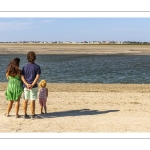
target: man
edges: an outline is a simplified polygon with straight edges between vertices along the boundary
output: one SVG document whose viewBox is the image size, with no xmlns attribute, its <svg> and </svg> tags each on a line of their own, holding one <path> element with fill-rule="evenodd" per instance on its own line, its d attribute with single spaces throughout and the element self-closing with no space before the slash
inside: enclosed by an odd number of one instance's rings
<svg viewBox="0 0 150 150">
<path fill-rule="evenodd" d="M 35 101 L 37 98 L 38 87 L 37 82 L 40 76 L 41 72 L 40 66 L 36 64 L 35 65 L 36 56 L 34 52 L 32 51 L 31 51 L 27 53 L 27 59 L 29 63 L 23 67 L 22 71 L 21 72 L 21 78 L 23 82 L 24 92 L 24 101 L 23 105 L 24 115 L 25 120 L 26 118 L 30 118 L 27 114 L 27 108 L 28 100 L 30 100 L 30 107 L 31 115 L 31 119 L 35 118 L 39 118 L 38 117 L 35 113 Z"/>
</svg>

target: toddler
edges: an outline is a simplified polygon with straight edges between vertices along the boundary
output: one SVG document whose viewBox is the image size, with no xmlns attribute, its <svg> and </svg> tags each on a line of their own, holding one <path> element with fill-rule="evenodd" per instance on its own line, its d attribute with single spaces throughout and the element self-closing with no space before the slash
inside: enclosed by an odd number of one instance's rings
<svg viewBox="0 0 150 150">
<path fill-rule="evenodd" d="M 46 87 L 46 80 L 41 80 L 39 84 L 40 89 L 39 90 L 39 101 L 41 108 L 41 114 L 43 114 L 43 106 L 44 108 L 45 113 L 47 113 L 47 109 L 46 105 L 48 94 L 48 89 Z"/>
</svg>

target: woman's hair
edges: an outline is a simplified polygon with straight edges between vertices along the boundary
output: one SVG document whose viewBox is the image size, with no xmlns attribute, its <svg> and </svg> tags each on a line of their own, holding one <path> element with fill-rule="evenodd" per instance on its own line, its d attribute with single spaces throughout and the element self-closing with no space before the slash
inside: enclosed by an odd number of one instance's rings
<svg viewBox="0 0 150 150">
<path fill-rule="evenodd" d="M 6 74 L 10 76 L 20 75 L 19 65 L 20 61 L 20 59 L 18 58 L 14 58 L 9 64 L 7 67 Z"/>
<path fill-rule="evenodd" d="M 41 80 L 39 84 L 39 87 L 43 87 L 42 88 L 46 87 L 46 80 Z"/>
<path fill-rule="evenodd" d="M 36 58 L 36 54 L 32 51 L 31 51 L 27 53 L 27 58 L 28 62 L 34 63 L 34 62 Z"/>
</svg>

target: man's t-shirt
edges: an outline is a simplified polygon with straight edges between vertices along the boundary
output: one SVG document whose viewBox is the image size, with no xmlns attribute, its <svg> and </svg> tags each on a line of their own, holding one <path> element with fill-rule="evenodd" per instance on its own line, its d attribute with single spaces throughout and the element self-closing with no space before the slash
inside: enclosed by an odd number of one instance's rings
<svg viewBox="0 0 150 150">
<path fill-rule="evenodd" d="M 41 73 L 41 71 L 40 66 L 34 63 L 30 63 L 25 66 L 23 68 L 21 72 L 21 75 L 23 75 L 28 84 L 32 84 L 36 77 L 36 75 L 40 75 Z M 37 82 L 33 87 L 33 88 L 36 87 L 37 87 Z M 23 82 L 23 87 L 27 87 L 26 86 Z"/>
</svg>

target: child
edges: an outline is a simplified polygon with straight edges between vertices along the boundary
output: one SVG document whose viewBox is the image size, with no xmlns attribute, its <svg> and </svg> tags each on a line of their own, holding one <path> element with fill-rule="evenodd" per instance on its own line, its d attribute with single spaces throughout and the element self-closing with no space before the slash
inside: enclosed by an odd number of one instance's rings
<svg viewBox="0 0 150 150">
<path fill-rule="evenodd" d="M 8 80 L 8 85 L 7 89 L 5 93 L 6 97 L 7 100 L 9 101 L 7 110 L 6 115 L 8 118 L 9 116 L 9 114 L 12 108 L 13 103 L 15 102 L 16 118 L 19 118 L 19 113 L 18 115 L 20 103 L 20 98 L 23 92 L 23 90 L 21 78 L 21 70 L 19 69 L 19 65 L 20 59 L 18 58 L 16 58 L 12 60 L 8 66 L 6 72 L 6 77 Z"/>
<path fill-rule="evenodd" d="M 46 105 L 48 94 L 48 89 L 46 87 L 46 80 L 41 80 L 39 84 L 40 89 L 39 90 L 39 101 L 41 108 L 41 114 L 43 114 L 43 106 L 46 114 L 47 113 L 47 109 Z"/>
</svg>

